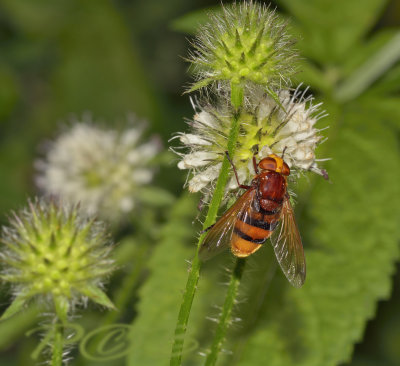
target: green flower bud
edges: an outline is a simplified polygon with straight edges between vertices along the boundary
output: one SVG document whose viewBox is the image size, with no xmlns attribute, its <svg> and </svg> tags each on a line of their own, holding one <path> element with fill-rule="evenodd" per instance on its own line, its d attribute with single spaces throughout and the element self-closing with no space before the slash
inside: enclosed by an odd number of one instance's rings
<svg viewBox="0 0 400 366">
<path fill-rule="evenodd" d="M 290 84 L 290 78 L 295 71 L 294 63 L 295 53 L 292 46 L 295 42 L 285 33 L 285 26 L 274 11 L 270 11 L 266 6 L 251 1 L 235 4 L 229 7 L 223 7 L 221 15 L 210 15 L 210 23 L 201 28 L 194 44 L 195 49 L 190 56 L 189 60 L 193 64 L 197 79 L 189 91 L 193 91 L 215 82 L 227 82 L 237 84 L 254 84 L 266 86 L 270 90 Z"/>
<path fill-rule="evenodd" d="M 9 226 L 3 228 L 0 240 L 0 259 L 2 266 L 0 277 L 2 281 L 11 284 L 15 298 L 13 302 L 3 315 L 2 319 L 8 318 L 18 312 L 34 298 L 51 306 L 59 319 L 66 321 L 68 315 L 78 303 L 86 303 L 88 298 L 101 305 L 113 308 L 113 304 L 102 290 L 104 281 L 110 274 L 114 268 L 110 255 L 111 246 L 102 223 L 81 214 L 78 207 L 68 207 L 57 201 L 36 200 L 29 203 L 29 207 L 21 210 L 10 218 Z"/>
</svg>

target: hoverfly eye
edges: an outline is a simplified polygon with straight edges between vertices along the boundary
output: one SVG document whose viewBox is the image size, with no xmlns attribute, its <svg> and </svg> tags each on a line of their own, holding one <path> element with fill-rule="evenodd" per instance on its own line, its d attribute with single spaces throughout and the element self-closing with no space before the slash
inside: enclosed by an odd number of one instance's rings
<svg viewBox="0 0 400 366">
<path fill-rule="evenodd" d="M 281 174 L 287 176 L 291 175 L 290 174 L 290 169 L 288 165 L 284 162 L 282 167 L 282 171 Z"/>
<path fill-rule="evenodd" d="M 277 165 L 275 159 L 267 157 L 267 158 L 262 159 L 258 164 L 259 168 L 262 170 L 267 170 L 276 171 Z"/>
</svg>

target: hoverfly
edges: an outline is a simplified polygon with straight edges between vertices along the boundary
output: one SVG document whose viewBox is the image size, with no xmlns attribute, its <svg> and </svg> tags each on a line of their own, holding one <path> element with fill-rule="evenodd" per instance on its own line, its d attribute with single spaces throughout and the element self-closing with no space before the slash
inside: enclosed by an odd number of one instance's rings
<svg viewBox="0 0 400 366">
<path fill-rule="evenodd" d="M 291 284 L 296 287 L 301 287 L 305 281 L 306 267 L 304 253 L 300 235 L 297 226 L 287 187 L 287 178 L 290 174 L 290 168 L 279 155 L 271 154 L 257 163 L 253 155 L 253 164 L 256 174 L 249 186 L 240 184 L 236 169 L 227 152 L 226 154 L 231 164 L 239 187 L 246 190 L 215 224 L 210 227 L 202 243 L 199 254 L 201 259 L 207 260 L 229 245 L 232 252 L 236 257 L 246 257 L 257 251 L 267 239 L 271 238 L 272 245 L 277 259 L 283 272 Z"/>
</svg>

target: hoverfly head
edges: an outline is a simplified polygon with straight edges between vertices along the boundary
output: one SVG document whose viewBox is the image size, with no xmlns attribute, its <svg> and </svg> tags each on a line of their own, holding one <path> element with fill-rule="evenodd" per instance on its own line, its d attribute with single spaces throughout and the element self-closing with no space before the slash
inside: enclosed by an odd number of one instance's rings
<svg viewBox="0 0 400 366">
<path fill-rule="evenodd" d="M 290 173 L 290 169 L 288 165 L 284 162 L 282 158 L 274 154 L 271 154 L 264 158 L 258 163 L 258 167 L 262 170 L 267 170 L 274 171 L 283 175 L 288 176 Z"/>
</svg>

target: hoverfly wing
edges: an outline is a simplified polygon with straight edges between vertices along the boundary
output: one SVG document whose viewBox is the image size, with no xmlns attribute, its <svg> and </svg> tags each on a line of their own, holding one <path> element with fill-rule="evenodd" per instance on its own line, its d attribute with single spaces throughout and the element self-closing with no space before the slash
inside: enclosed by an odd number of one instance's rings
<svg viewBox="0 0 400 366">
<path fill-rule="evenodd" d="M 276 229 L 271 239 L 275 254 L 282 270 L 289 281 L 294 287 L 301 287 L 304 283 L 306 275 L 306 265 L 303 247 L 299 231 L 295 219 L 294 213 L 290 201 L 288 194 L 284 200 L 282 210 L 281 220 L 280 224 Z"/>
<path fill-rule="evenodd" d="M 207 233 L 201 245 L 199 255 L 201 260 L 207 260 L 214 256 L 229 246 L 232 236 L 235 224 L 237 220 L 250 206 L 255 196 L 256 191 L 254 188 L 250 188 L 232 205 Z"/>
</svg>

